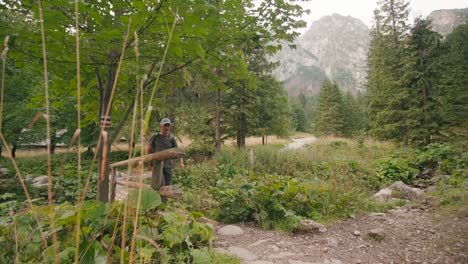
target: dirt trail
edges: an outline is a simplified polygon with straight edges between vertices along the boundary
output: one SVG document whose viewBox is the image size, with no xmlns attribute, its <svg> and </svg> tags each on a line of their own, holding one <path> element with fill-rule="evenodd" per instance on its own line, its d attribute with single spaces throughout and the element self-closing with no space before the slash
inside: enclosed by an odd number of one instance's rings
<svg viewBox="0 0 468 264">
<path fill-rule="evenodd" d="M 413 209 L 409 206 L 398 208 L 385 213 L 375 213 L 361 216 L 329 226 L 325 233 L 305 234 L 290 234 L 273 231 L 260 230 L 250 225 L 240 225 L 243 231 L 243 235 L 233 236 L 220 235 L 215 245 L 219 251 L 232 253 L 243 259 L 242 263 L 255 264 L 267 264 L 278 263 L 297 264 L 320 263 L 324 264 L 357 263 L 468 263 L 468 215 L 465 211 L 449 216 L 441 216 L 435 211 Z M 370 238 L 369 232 L 376 229 L 381 238 Z"/>
</svg>

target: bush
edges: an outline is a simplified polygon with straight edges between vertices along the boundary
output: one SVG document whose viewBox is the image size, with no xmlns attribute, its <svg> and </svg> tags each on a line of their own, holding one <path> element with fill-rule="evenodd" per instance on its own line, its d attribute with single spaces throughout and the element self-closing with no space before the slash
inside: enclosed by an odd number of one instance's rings
<svg viewBox="0 0 468 264">
<path fill-rule="evenodd" d="M 152 261 L 168 263 L 190 263 L 195 260 L 206 259 L 215 259 L 217 255 L 204 248 L 210 245 L 214 238 L 214 231 L 212 226 L 196 222 L 196 216 L 190 212 L 170 211 L 160 214 L 157 209 L 161 203 L 157 192 L 150 190 L 145 190 L 142 196 L 141 207 L 142 211 L 141 216 L 142 220 L 138 230 L 138 236 L 133 253 L 135 257 L 143 262 Z M 105 245 L 113 246 L 115 253 L 111 255 L 111 262 L 118 262 L 120 258 L 120 252 L 124 249 L 124 263 L 129 261 L 130 246 L 133 230 L 133 219 L 129 216 L 126 221 L 126 248 L 120 248 L 123 224 L 122 218 L 123 204 L 104 204 L 98 201 L 85 201 L 82 207 L 81 222 L 80 257 L 80 263 L 94 263 L 106 260 L 107 251 Z M 50 207 L 35 207 L 34 212 L 30 211 L 21 212 L 13 216 L 9 222 L 2 222 L 0 226 L 0 263 L 14 263 L 16 242 L 21 250 L 19 262 L 43 262 L 48 263 L 53 262 L 55 258 L 54 247 L 42 248 L 41 232 L 37 225 L 36 218 L 44 226 L 43 233 L 49 245 L 53 245 L 52 238 L 48 225 L 44 225 L 49 221 Z M 72 262 L 74 257 L 75 241 L 75 224 L 77 220 L 77 207 L 68 203 L 64 203 L 54 207 L 56 219 L 55 227 L 60 249 L 58 256 L 63 263 Z M 130 200 L 129 205 L 134 208 L 136 201 Z M 157 243 L 158 247 L 154 246 L 151 241 Z M 15 239 L 15 225 L 17 238 Z"/>
<path fill-rule="evenodd" d="M 378 175 L 381 182 L 392 182 L 401 181 L 407 184 L 409 184 L 413 182 L 415 178 L 415 175 L 418 170 L 410 166 L 406 160 L 390 157 L 378 161 L 376 166 Z"/>
</svg>

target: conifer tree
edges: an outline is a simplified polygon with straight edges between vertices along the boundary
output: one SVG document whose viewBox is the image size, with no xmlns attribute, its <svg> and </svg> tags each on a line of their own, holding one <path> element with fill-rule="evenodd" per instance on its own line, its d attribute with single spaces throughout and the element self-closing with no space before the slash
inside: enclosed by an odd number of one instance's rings
<svg viewBox="0 0 468 264">
<path fill-rule="evenodd" d="M 410 142 L 414 144 L 430 144 L 439 133 L 442 122 L 442 118 L 440 114 L 440 105 L 437 99 L 438 94 L 437 83 L 440 77 L 439 56 L 440 58 L 440 44 L 441 36 L 436 32 L 431 29 L 430 21 L 426 19 L 416 19 L 415 23 L 407 40 L 407 44 L 405 48 L 405 57 L 404 78 L 405 86 L 408 90 L 408 102 L 410 102 L 406 119 L 409 132 L 408 134 Z"/>
<path fill-rule="evenodd" d="M 372 40 L 368 60 L 369 68 L 367 85 L 369 96 L 369 113 L 371 134 L 382 139 L 393 139 L 408 144 L 408 135 L 409 131 L 407 119 L 409 108 L 408 95 L 408 91 L 405 86 L 402 78 L 404 73 L 403 69 L 404 61 L 404 41 L 408 33 L 408 28 L 407 23 L 409 11 L 408 2 L 403 0 L 384 0 L 379 3 L 380 7 L 374 13 L 374 26 L 372 30 Z"/>
<path fill-rule="evenodd" d="M 329 80 L 325 80 L 322 84 L 320 92 L 318 97 L 314 115 L 314 129 L 317 135 L 334 135 L 341 136 L 345 135 L 345 110 L 344 106 L 343 97 L 337 85 Z"/>
<path fill-rule="evenodd" d="M 466 137 L 468 134 L 468 117 L 467 119 L 468 108 L 468 24 L 463 24 L 456 28 L 452 33 L 448 35 L 444 47 L 444 54 L 442 58 L 442 75 L 440 83 L 440 95 L 439 99 L 442 105 L 442 114 L 444 121 L 442 129 L 445 135 L 456 136 L 462 136 Z"/>
</svg>

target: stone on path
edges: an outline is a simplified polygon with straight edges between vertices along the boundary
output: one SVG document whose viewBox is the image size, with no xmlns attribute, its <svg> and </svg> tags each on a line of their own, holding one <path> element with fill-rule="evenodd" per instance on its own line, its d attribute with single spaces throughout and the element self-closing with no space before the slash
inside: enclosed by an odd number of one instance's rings
<svg viewBox="0 0 468 264">
<path fill-rule="evenodd" d="M 368 236 L 374 239 L 379 240 L 383 240 L 385 237 L 385 233 L 383 229 L 381 228 L 375 228 L 377 229 L 373 229 L 368 232 Z"/>
<path fill-rule="evenodd" d="M 239 247 L 232 246 L 228 248 L 228 252 L 233 255 L 237 257 L 242 260 L 251 261 L 255 260 L 258 258 L 255 254 L 251 252 L 246 249 Z"/>
<path fill-rule="evenodd" d="M 355 236 L 360 236 L 360 231 L 356 230 L 353 232 L 354 237 Z"/>
<path fill-rule="evenodd" d="M 299 220 L 299 225 L 298 227 L 299 231 L 306 232 L 314 232 L 312 233 L 319 232 L 326 232 L 327 230 L 324 225 L 321 224 L 311 220 L 301 220 L 300 222 Z"/>
<path fill-rule="evenodd" d="M 218 235 L 229 236 L 236 236 L 241 235 L 243 234 L 243 230 L 239 227 L 234 225 L 227 225 L 217 230 Z"/>
</svg>

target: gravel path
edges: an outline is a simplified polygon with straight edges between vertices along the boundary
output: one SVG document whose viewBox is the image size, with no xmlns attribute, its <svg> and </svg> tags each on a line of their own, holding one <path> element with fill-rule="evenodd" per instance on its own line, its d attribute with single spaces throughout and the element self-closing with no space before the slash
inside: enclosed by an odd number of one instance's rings
<svg viewBox="0 0 468 264">
<path fill-rule="evenodd" d="M 267 231 L 258 229 L 251 225 L 239 225 L 243 231 L 243 235 L 219 235 L 216 244 L 217 250 L 236 255 L 248 264 L 271 264 L 275 263 L 296 264 L 308 264 L 315 263 L 330 264 L 353 263 L 468 263 L 468 215 L 465 211 L 449 216 L 441 216 L 436 211 L 416 209 L 407 206 L 391 210 L 387 213 L 375 213 L 361 216 L 329 226 L 326 232 L 311 234 L 290 234 L 274 231 Z"/>
</svg>

